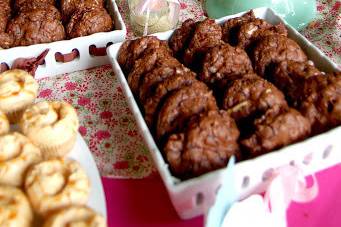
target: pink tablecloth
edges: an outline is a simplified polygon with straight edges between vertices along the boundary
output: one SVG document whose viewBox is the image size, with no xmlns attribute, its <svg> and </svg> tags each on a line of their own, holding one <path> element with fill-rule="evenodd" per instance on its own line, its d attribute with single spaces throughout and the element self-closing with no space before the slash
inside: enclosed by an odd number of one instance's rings
<svg viewBox="0 0 341 227">
<path fill-rule="evenodd" d="M 162 182 L 160 178 L 137 180 L 116 180 L 108 178 L 103 178 L 103 181 L 106 194 L 108 210 L 108 218 L 109 226 L 122 226 L 126 227 L 141 226 L 160 226 L 177 227 L 196 227 L 203 226 L 203 217 L 195 218 L 187 221 L 183 221 L 178 218 L 175 211 L 172 206 Z M 341 208 L 341 199 L 338 195 L 341 188 L 341 165 L 339 165 L 317 174 L 318 183 L 320 187 L 320 192 L 318 197 L 312 202 L 305 204 L 299 204 L 293 203 L 288 210 L 288 227 L 337 227 L 341 226 L 341 218 L 340 214 Z"/>
<path fill-rule="evenodd" d="M 81 122 L 80 132 L 90 147 L 102 176 L 109 177 L 103 180 L 108 202 L 108 214 L 110 226 L 158 226 L 202 226 L 202 218 L 198 218 L 185 222 L 181 222 L 176 215 L 163 186 L 155 171 L 150 155 L 137 130 L 136 124 L 127 104 L 120 85 L 110 66 L 104 66 L 97 68 L 40 80 L 40 98 L 47 99 L 63 99 L 70 103 L 77 108 Z M 289 220 L 290 226 L 341 226 L 341 217 L 336 217 L 341 209 L 340 197 L 336 196 L 341 188 L 341 181 L 337 176 L 341 174 L 341 166 L 319 173 L 319 180 L 321 191 L 319 198 L 311 204 L 301 205 L 293 205 L 289 211 Z M 318 14 L 317 19 L 306 28 L 303 33 L 337 63 L 341 65 L 341 2 L 333 0 L 317 0 Z M 193 0 L 181 0 L 181 20 L 188 18 L 200 19 L 204 15 L 199 1 Z M 117 0 L 120 9 L 126 22 L 130 21 L 127 15 L 127 0 Z M 118 180 L 118 178 L 126 178 L 126 180 Z"/>
</svg>

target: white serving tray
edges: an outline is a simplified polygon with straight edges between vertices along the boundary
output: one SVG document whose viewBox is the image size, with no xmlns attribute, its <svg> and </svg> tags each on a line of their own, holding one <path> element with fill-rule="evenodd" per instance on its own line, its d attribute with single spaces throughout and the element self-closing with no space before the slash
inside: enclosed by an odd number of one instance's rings
<svg viewBox="0 0 341 227">
<path fill-rule="evenodd" d="M 106 201 L 100 174 L 97 168 L 96 164 L 90 151 L 82 136 L 78 132 L 77 139 L 75 145 L 70 153 L 66 157 L 74 160 L 78 162 L 82 167 L 86 173 L 89 179 L 90 183 L 90 192 L 89 199 L 87 205 L 88 206 L 100 214 L 106 219 L 107 219 Z M 20 131 L 17 125 L 11 125 L 12 131 Z"/>
<path fill-rule="evenodd" d="M 101 178 L 95 162 L 91 153 L 88 147 L 82 137 L 78 134 L 76 143 L 73 149 L 66 157 L 75 160 L 80 163 L 84 170 L 85 170 L 88 177 L 90 181 L 90 193 L 89 200 L 87 205 L 106 218 L 107 218 L 106 204 L 105 195 L 102 184 Z"/>
<path fill-rule="evenodd" d="M 113 19 L 115 24 L 115 30 L 108 32 L 104 32 L 93 34 L 88 36 L 80 37 L 69 40 L 64 40 L 50 43 L 33 45 L 29 46 L 15 47 L 13 48 L 0 50 L 0 63 L 6 63 L 10 68 L 15 59 L 20 58 L 30 58 L 39 56 L 44 50 L 49 49 L 49 52 L 45 59 L 45 64 L 38 67 L 35 77 L 37 79 L 49 76 L 53 76 L 65 73 L 68 73 L 106 64 L 110 63 L 107 56 L 92 56 L 89 52 L 89 47 L 95 44 L 97 48 L 102 47 L 106 47 L 108 44 L 120 42 L 124 40 L 126 36 L 126 27 L 120 14 L 115 0 L 107 0 L 107 7 L 106 7 Z M 56 53 L 68 54 L 76 48 L 79 52 L 79 57 L 70 62 L 64 63 L 57 62 L 55 58 Z"/>
<path fill-rule="evenodd" d="M 341 163 L 341 126 L 330 131 L 298 143 L 259 157 L 254 159 L 237 163 L 235 168 L 236 180 L 236 190 L 241 198 L 253 193 L 262 191 L 266 185 L 267 181 L 266 177 L 272 169 L 280 166 L 292 164 L 302 165 L 307 174 L 321 170 L 339 163 Z M 207 174 L 185 181 L 181 181 L 173 176 L 170 171 L 167 163 L 163 158 L 145 122 L 124 75 L 116 59 L 118 51 L 122 43 L 118 43 L 109 47 L 107 51 L 115 73 L 121 83 L 131 109 L 137 121 L 139 128 L 150 151 L 159 172 L 169 193 L 171 200 L 177 212 L 181 218 L 186 219 L 206 213 L 208 208 L 213 204 L 216 193 L 222 182 L 223 169 L 211 172 Z M 327 58 L 324 54 L 305 38 L 284 21 L 269 8 L 259 8 L 254 10 L 256 17 L 264 19 L 269 22 L 275 24 L 281 22 L 287 25 L 289 33 L 289 37 L 295 40 L 303 48 L 310 60 L 314 61 L 316 66 L 321 70 L 327 72 L 338 71 L 337 65 Z M 153 34 L 163 40 L 168 40 L 174 31 L 169 31 L 163 33 Z M 245 12 L 234 15 L 225 17 L 216 21 L 222 23 L 231 18 L 243 15 Z"/>
</svg>

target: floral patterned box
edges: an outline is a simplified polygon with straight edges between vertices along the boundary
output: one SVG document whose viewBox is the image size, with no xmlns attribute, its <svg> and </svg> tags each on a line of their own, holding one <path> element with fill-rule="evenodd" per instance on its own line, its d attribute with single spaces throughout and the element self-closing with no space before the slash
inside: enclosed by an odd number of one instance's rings
<svg viewBox="0 0 341 227">
<path fill-rule="evenodd" d="M 119 12 L 119 10 L 115 0 L 107 0 L 107 9 L 112 17 L 114 22 L 114 30 L 109 32 L 104 32 L 93 34 L 88 36 L 80 37 L 69 40 L 64 40 L 50 43 L 27 46 L 23 46 L 0 50 L 0 64 L 5 63 L 9 68 L 17 58 L 30 58 L 39 56 L 44 50 L 49 49 L 49 51 L 45 58 L 45 62 L 43 65 L 39 66 L 35 74 L 35 78 L 38 79 L 49 76 L 53 76 L 65 73 L 73 72 L 98 66 L 108 64 L 110 63 L 105 51 L 107 46 L 111 44 L 123 41 L 126 36 L 126 26 Z M 77 50 L 79 55 L 71 61 L 67 62 L 58 62 L 56 59 L 56 54 L 71 55 Z M 98 48 L 96 56 L 92 55 L 90 49 L 95 47 Z"/>
<path fill-rule="evenodd" d="M 243 161 L 236 164 L 235 169 L 235 181 L 233 185 L 238 193 L 240 199 L 252 193 L 261 192 L 267 184 L 267 174 L 275 168 L 285 165 L 299 165 L 308 174 L 321 170 L 339 163 L 341 163 L 341 140 L 341 126 L 322 134 L 308 139 L 302 142 L 294 144 L 254 159 Z M 108 54 L 112 64 L 115 73 L 121 83 L 129 105 L 136 119 L 141 132 L 154 160 L 156 166 L 163 180 L 175 208 L 181 218 L 186 219 L 199 215 L 204 214 L 214 201 L 216 193 L 220 186 L 223 179 L 225 169 L 217 170 L 198 177 L 183 181 L 172 176 L 167 163 L 163 158 L 145 122 L 124 75 L 116 59 L 119 50 L 122 43 L 117 43 L 108 48 Z M 305 51 L 308 56 L 320 70 L 328 72 L 333 71 L 338 71 L 337 65 L 325 56 L 321 51 L 278 16 L 275 12 L 268 8 L 259 8 L 254 10 L 256 16 L 274 24 L 281 22 L 287 25 L 290 38 L 294 39 Z M 168 40 L 174 31 L 155 34 L 159 39 Z M 246 12 L 226 17 L 216 20 L 219 24 L 231 18 L 240 16 Z"/>
</svg>

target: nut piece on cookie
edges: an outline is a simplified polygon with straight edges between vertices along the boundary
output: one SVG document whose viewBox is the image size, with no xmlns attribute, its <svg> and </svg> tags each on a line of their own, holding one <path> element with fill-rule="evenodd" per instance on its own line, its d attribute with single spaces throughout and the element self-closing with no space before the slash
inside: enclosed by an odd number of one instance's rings
<svg viewBox="0 0 341 227">
<path fill-rule="evenodd" d="M 287 108 L 287 103 L 285 99 L 284 94 L 279 90 L 272 84 L 264 79 L 254 74 L 245 75 L 240 79 L 233 81 L 226 91 L 223 101 L 223 109 L 227 110 L 236 121 L 241 121 L 247 118 L 252 118 L 252 120 L 256 117 L 265 113 L 270 108 L 279 110 L 281 108 Z"/>
</svg>

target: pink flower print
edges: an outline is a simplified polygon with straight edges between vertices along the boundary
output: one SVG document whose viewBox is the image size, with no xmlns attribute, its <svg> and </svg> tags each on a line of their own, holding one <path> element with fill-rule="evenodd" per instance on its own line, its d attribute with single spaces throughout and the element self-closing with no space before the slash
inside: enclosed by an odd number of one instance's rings
<svg viewBox="0 0 341 227">
<path fill-rule="evenodd" d="M 95 98 L 99 98 L 103 96 L 103 93 L 100 91 L 96 91 L 94 94 L 94 96 Z"/>
<path fill-rule="evenodd" d="M 336 1 L 333 7 L 332 6 L 332 11 L 338 12 L 341 6 L 341 2 L 340 1 Z"/>
<path fill-rule="evenodd" d="M 322 5 L 318 5 L 317 7 L 317 11 L 321 12 L 322 11 L 324 10 L 324 6 Z"/>
<path fill-rule="evenodd" d="M 137 135 L 137 131 L 135 130 L 129 130 L 128 133 L 129 136 L 133 137 Z"/>
<path fill-rule="evenodd" d="M 182 10 L 186 9 L 187 8 L 187 4 L 183 3 L 180 3 L 180 6 Z"/>
<path fill-rule="evenodd" d="M 101 119 L 109 119 L 113 116 L 112 112 L 108 111 L 104 111 L 101 113 L 100 114 Z"/>
<path fill-rule="evenodd" d="M 91 113 L 95 115 L 96 113 L 97 115 L 97 105 L 94 103 L 92 102 L 88 104 L 87 107 L 90 112 L 91 110 Z"/>
<path fill-rule="evenodd" d="M 95 135 L 97 138 L 97 139 L 101 141 L 101 140 L 109 138 L 111 136 L 109 132 L 108 131 L 100 130 L 96 132 Z"/>
<path fill-rule="evenodd" d="M 70 90 L 68 91 L 72 90 L 75 90 L 77 86 L 77 84 L 73 82 L 66 82 L 65 85 L 66 90 Z"/>
<path fill-rule="evenodd" d="M 88 105 L 90 103 L 90 99 L 85 97 L 80 97 L 78 100 L 78 105 L 83 106 Z"/>
<path fill-rule="evenodd" d="M 82 136 L 86 136 L 87 132 L 87 128 L 83 126 L 80 126 L 79 128 L 79 132 Z"/>
<path fill-rule="evenodd" d="M 50 89 L 45 89 L 41 91 L 39 95 L 39 97 L 43 98 L 47 98 L 51 96 L 52 92 L 52 90 Z"/>
<path fill-rule="evenodd" d="M 126 161 L 119 161 L 115 163 L 114 162 L 113 167 L 115 169 L 125 169 L 129 168 L 129 163 Z"/>
<path fill-rule="evenodd" d="M 129 107 L 128 107 L 126 108 L 125 109 L 125 113 L 127 114 L 131 114 L 131 111 Z"/>
<path fill-rule="evenodd" d="M 77 86 L 77 90 L 80 92 L 86 92 L 88 89 L 88 85 L 86 83 L 82 83 Z"/>
<path fill-rule="evenodd" d="M 142 162 L 140 163 L 148 161 L 148 158 L 146 156 L 142 155 L 138 155 L 136 159 L 140 162 Z"/>
</svg>

